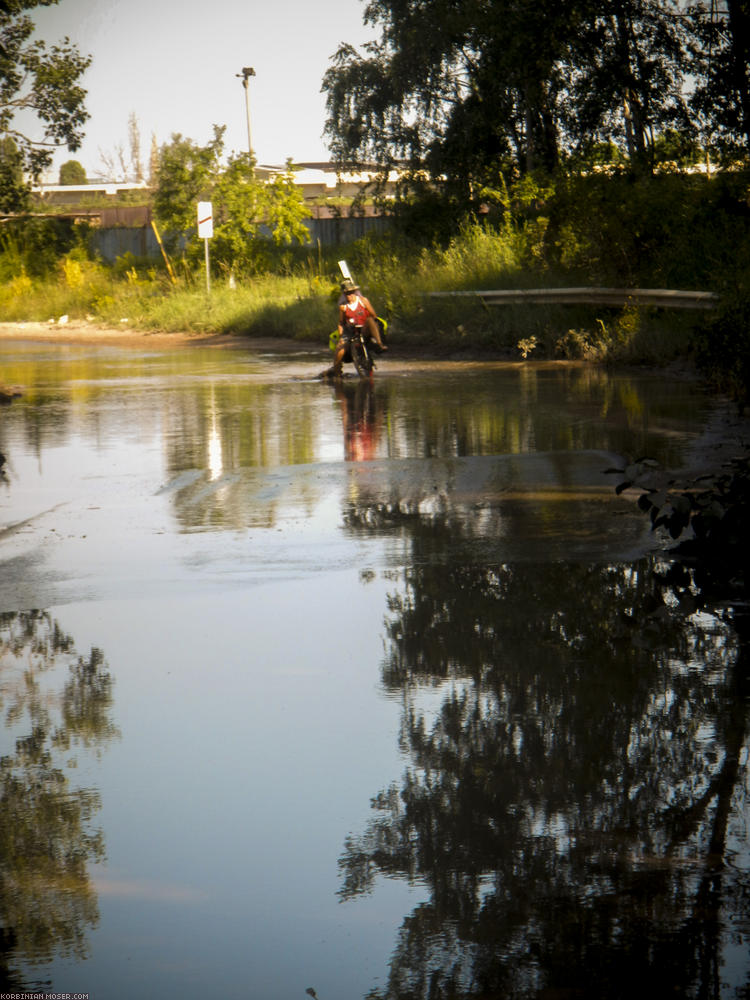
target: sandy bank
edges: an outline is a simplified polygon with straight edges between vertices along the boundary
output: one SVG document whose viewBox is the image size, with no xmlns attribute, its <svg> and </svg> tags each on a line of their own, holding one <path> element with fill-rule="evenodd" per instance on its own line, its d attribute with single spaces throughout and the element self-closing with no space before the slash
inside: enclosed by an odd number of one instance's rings
<svg viewBox="0 0 750 1000">
<path fill-rule="evenodd" d="M 100 343 L 136 347 L 160 347 L 190 345 L 203 346 L 233 346 L 248 345 L 263 351 L 273 349 L 281 353 L 293 353 L 317 349 L 317 345 L 307 344 L 290 339 L 264 338 L 243 338 L 237 335 L 185 332 L 158 332 L 137 330 L 124 325 L 117 327 L 107 327 L 74 319 L 66 324 L 34 322 L 0 323 L 0 340 L 30 340 L 40 342 L 67 343 Z M 321 350 L 325 350 L 325 345 L 321 345 Z"/>
</svg>

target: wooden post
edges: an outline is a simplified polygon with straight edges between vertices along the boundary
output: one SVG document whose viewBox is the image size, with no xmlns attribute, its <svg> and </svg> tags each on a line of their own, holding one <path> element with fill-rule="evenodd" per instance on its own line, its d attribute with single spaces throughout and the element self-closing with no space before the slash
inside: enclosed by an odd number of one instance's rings
<svg viewBox="0 0 750 1000">
<path fill-rule="evenodd" d="M 173 284 L 177 284 L 177 279 L 168 256 L 165 249 L 160 235 L 155 222 L 152 218 L 151 220 L 151 226 L 162 254 L 170 277 Z"/>
</svg>

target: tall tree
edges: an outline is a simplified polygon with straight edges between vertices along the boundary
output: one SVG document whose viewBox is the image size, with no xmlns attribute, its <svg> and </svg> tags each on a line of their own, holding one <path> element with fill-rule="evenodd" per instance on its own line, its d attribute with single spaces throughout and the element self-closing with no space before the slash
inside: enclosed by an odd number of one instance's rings
<svg viewBox="0 0 750 1000">
<path fill-rule="evenodd" d="M 566 129 L 575 148 L 597 140 L 613 142 L 626 153 L 632 165 L 650 168 L 653 163 L 654 143 L 659 136 L 674 128 L 687 135 L 695 132 L 685 97 L 685 83 L 691 46 L 690 24 L 684 14 L 680 0 L 608 0 L 590 4 L 573 47 L 569 81 Z"/>
<path fill-rule="evenodd" d="M 153 205 L 156 217 L 166 230 L 175 233 L 182 233 L 194 227 L 197 201 L 208 199 L 213 187 L 223 149 L 223 134 L 226 127 L 213 125 L 213 139 L 204 147 L 178 133 L 173 134 L 171 142 L 163 145 L 160 152 L 156 188 Z"/>
<path fill-rule="evenodd" d="M 156 138 L 156 134 L 152 131 L 150 146 L 148 171 L 148 181 L 150 188 L 156 185 L 159 166 L 160 154 L 159 146 Z"/>
<path fill-rule="evenodd" d="M 729 34 L 729 81 L 739 113 L 738 129 L 744 138 L 747 152 L 750 152 L 750 3 L 746 0 L 727 0 L 727 22 Z"/>
<path fill-rule="evenodd" d="M 750 151 L 750 0 L 698 0 L 691 8 L 694 30 L 699 42 L 697 49 L 698 59 L 696 67 L 698 82 L 693 99 L 693 108 L 703 121 L 708 140 L 734 156 L 739 146 L 746 156 Z"/>
<path fill-rule="evenodd" d="M 322 83 L 327 95 L 328 118 L 326 128 L 334 154 L 342 160 L 406 161 L 414 170 L 428 168 L 432 174 L 473 180 L 489 167 L 508 162 L 522 171 L 555 165 L 558 156 L 557 107 L 563 82 L 559 70 L 577 28 L 579 4 L 572 0 L 544 0 L 533 4 L 507 0 L 474 0 L 458 5 L 450 0 L 371 0 L 365 11 L 365 22 L 383 27 L 380 40 L 367 44 L 364 56 L 347 44 L 340 47 Z"/>
<path fill-rule="evenodd" d="M 247 153 L 230 155 L 226 163 L 222 163 L 224 126 L 214 126 L 214 138 L 204 148 L 176 133 L 161 149 L 153 205 L 157 217 L 171 241 L 195 229 L 197 202 L 210 199 L 213 205 L 214 233 L 211 256 L 213 261 L 232 272 L 251 272 L 259 265 L 269 245 L 268 234 L 276 245 L 306 242 L 309 234 L 302 221 L 308 215 L 300 189 L 293 182 L 292 164 L 288 162 L 286 172 L 269 182 L 259 179 L 255 173 L 254 162 Z"/>
<path fill-rule="evenodd" d="M 136 183 L 140 183 L 143 179 L 143 168 L 141 160 L 141 144 L 140 127 L 135 112 L 131 112 L 128 118 L 128 136 L 131 166 L 132 178 Z"/>
<path fill-rule="evenodd" d="M 684 83 L 696 65 L 690 59 L 697 46 L 684 0 L 473 0 L 458 5 L 451 0 L 371 0 L 365 10 L 365 22 L 382 28 L 380 37 L 359 52 L 349 45 L 340 46 L 323 81 L 328 111 L 326 130 L 334 155 L 343 162 L 377 161 L 384 169 L 397 163 L 431 179 L 441 178 L 441 188 L 467 200 L 500 175 L 553 169 L 564 154 L 583 151 L 597 143 L 614 143 L 634 166 L 651 166 L 657 136 L 673 129 L 690 136 L 694 131 Z"/>
<path fill-rule="evenodd" d="M 59 185 L 79 185 L 87 183 L 86 171 L 80 162 L 76 160 L 69 160 L 60 165 L 59 174 Z"/>
<path fill-rule="evenodd" d="M 48 49 L 45 42 L 33 39 L 34 23 L 26 12 L 39 6 L 50 6 L 58 0 L 4 0 L 0 6 L 0 137 L 13 139 L 21 158 L 24 171 L 32 178 L 36 178 L 51 162 L 54 149 L 62 147 L 77 151 L 84 136 L 83 127 L 89 116 L 84 105 L 86 93 L 79 81 L 92 60 L 87 56 L 82 56 L 68 38 Z M 36 126 L 26 125 L 31 120 L 35 120 Z"/>
<path fill-rule="evenodd" d="M 127 150 L 124 142 L 118 142 L 110 150 L 99 149 L 100 161 L 105 175 L 110 181 L 121 182 L 125 183 L 131 181 L 138 183 L 144 180 L 142 158 L 140 126 L 135 112 L 131 111 L 128 117 L 127 126 Z M 156 140 L 152 136 L 152 151 Z"/>
<path fill-rule="evenodd" d="M 29 195 L 29 187 L 24 178 L 23 169 L 23 157 L 16 143 L 13 138 L 7 136 L 0 138 L 0 212 L 12 212 L 25 208 Z"/>
</svg>

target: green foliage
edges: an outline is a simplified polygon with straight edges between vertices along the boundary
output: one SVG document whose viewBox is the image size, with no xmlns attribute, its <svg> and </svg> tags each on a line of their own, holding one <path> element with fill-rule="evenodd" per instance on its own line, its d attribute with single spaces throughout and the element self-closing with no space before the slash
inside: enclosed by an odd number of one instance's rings
<svg viewBox="0 0 750 1000">
<path fill-rule="evenodd" d="M 584 136 L 574 148 L 564 153 L 561 159 L 561 166 L 564 172 L 578 174 L 602 170 L 610 174 L 627 167 L 627 158 L 618 145 L 610 140 L 600 141 Z"/>
<path fill-rule="evenodd" d="M 738 153 L 746 155 L 750 150 L 750 8 L 746 0 L 729 0 L 725 5 L 699 4 L 692 8 L 693 26 L 697 41 L 696 82 L 690 102 L 691 110 L 700 124 L 705 144 L 712 147 L 719 156 L 728 161 L 736 160 Z"/>
<path fill-rule="evenodd" d="M 494 351 L 517 359 L 521 343 L 528 356 L 655 364 L 694 357 L 720 386 L 745 399 L 750 381 L 750 293 L 747 276 L 750 272 L 750 174 L 737 172 L 712 178 L 674 173 L 640 178 L 627 174 L 550 177 L 528 173 L 514 183 L 481 188 L 487 211 L 481 222 L 466 214 L 441 241 L 421 241 L 396 230 L 362 238 L 349 246 L 313 249 L 299 242 L 305 231 L 298 223 L 304 208 L 288 174 L 271 184 L 260 184 L 246 156 L 236 156 L 205 181 L 214 204 L 215 230 L 210 252 L 216 280 L 206 306 L 203 245 L 194 235 L 178 268 L 179 284 L 173 288 L 160 262 L 119 261 L 112 269 L 86 270 L 81 259 L 86 233 L 69 222 L 13 221 L 0 229 L 0 278 L 8 282 L 1 305 L 7 318 L 45 318 L 65 312 L 117 323 L 125 316 L 133 326 L 162 330 L 217 329 L 323 340 L 331 330 L 338 284 L 337 260 L 345 256 L 378 311 L 390 321 L 394 343 L 450 350 Z M 428 293 L 574 285 L 700 289 L 720 293 L 720 307 L 710 314 L 641 307 L 627 308 L 541 304 L 486 307 L 478 296 L 432 298 Z M 195 233 L 195 203 L 189 204 L 190 224 Z"/>
<path fill-rule="evenodd" d="M 209 200 L 223 147 L 223 136 L 226 127 L 213 125 L 213 139 L 203 147 L 177 133 L 173 134 L 171 141 L 160 149 L 156 188 L 153 199 L 153 211 L 160 226 L 174 246 L 180 235 L 195 227 L 198 201 Z"/>
<path fill-rule="evenodd" d="M 555 68 L 579 22 L 578 4 L 549 0 L 519 9 L 512 3 L 456 4 L 443 0 L 427 5 L 414 1 L 374 0 L 367 7 L 366 20 L 382 29 L 381 39 L 368 45 L 364 55 L 342 44 L 324 80 L 329 114 L 326 131 L 339 158 L 386 163 L 404 159 L 416 171 L 426 168 L 431 176 L 445 175 L 467 194 L 488 167 L 499 162 L 514 163 L 521 168 L 553 167 L 557 156 L 552 112 L 561 83 Z"/>
<path fill-rule="evenodd" d="M 212 194 L 214 217 L 214 236 L 211 242 L 211 254 L 213 261 L 226 267 L 230 272 L 241 271 L 251 271 L 262 264 L 262 248 L 255 247 L 253 239 L 256 234 L 259 220 L 264 215 L 264 194 L 262 186 L 255 178 L 254 167 L 246 153 L 231 157 L 224 171 L 215 179 Z"/>
<path fill-rule="evenodd" d="M 718 290 L 726 275 L 745 268 L 750 257 L 750 215 L 746 201 L 749 174 L 737 172 L 709 180 L 701 174 L 671 174 L 637 178 L 627 174 L 560 177 L 548 207 L 550 224 L 544 238 L 547 264 L 579 275 L 586 283 Z"/>
<path fill-rule="evenodd" d="M 86 92 L 80 85 L 80 79 L 90 63 L 90 57 L 81 56 L 77 49 L 67 38 L 48 49 L 44 41 L 33 41 L 34 21 L 24 12 L 41 5 L 49 5 L 57 0 L 15 0 L 0 7 L 0 138 L 12 138 L 18 150 L 24 170 L 34 179 L 51 163 L 54 147 L 64 146 L 75 152 L 83 138 L 83 127 L 88 117 L 84 104 Z M 2 187 L 0 191 L 0 199 L 8 203 L 12 189 Z M 16 117 L 22 110 L 23 116 L 20 121 Z M 41 127 L 39 138 L 30 138 L 38 133 Z M 23 207 L 23 198 L 17 205 Z"/>
<path fill-rule="evenodd" d="M 653 163 L 662 170 L 682 170 L 693 167 L 703 159 L 705 155 L 694 135 L 686 134 L 675 129 L 669 129 L 657 137 L 653 144 Z"/>
<path fill-rule="evenodd" d="M 84 247 L 90 228 L 84 223 L 76 223 L 70 219 L 38 219 L 28 218 L 9 220 L 0 230 L 0 279 L 8 279 L 25 272 L 34 277 L 42 277 L 55 272 L 62 257 L 76 247 Z"/>
<path fill-rule="evenodd" d="M 665 486 L 648 484 L 659 464 L 647 458 L 640 458 L 625 468 L 608 470 L 625 476 L 615 489 L 618 494 L 632 488 L 641 490 L 637 506 L 649 516 L 654 531 L 662 529 L 678 544 L 672 551 L 683 563 L 693 567 L 698 575 L 690 578 L 678 570 L 672 572 L 673 581 L 686 596 L 690 593 L 695 599 L 696 591 L 704 598 L 711 598 L 720 587 L 725 598 L 728 589 L 745 597 L 747 553 L 750 536 L 750 457 L 746 454 L 728 462 L 717 472 L 690 481 L 670 480 Z"/>
<path fill-rule="evenodd" d="M 269 184 L 259 180 L 246 154 L 230 157 L 227 167 L 217 176 L 212 196 L 215 218 L 214 237 L 211 244 L 211 255 L 213 263 L 232 274 L 249 274 L 273 267 L 275 255 L 269 244 L 268 234 L 276 247 L 305 243 L 310 236 L 302 221 L 308 213 L 301 192 L 294 184 L 290 164 L 285 174 L 277 177 Z"/>
<path fill-rule="evenodd" d="M 253 336 L 274 336 L 323 342 L 333 321 L 334 311 L 326 296 L 305 277 L 300 275 L 285 277 L 269 275 L 254 278 L 250 283 L 236 282 L 234 287 L 227 281 L 214 281 L 209 299 L 202 281 L 181 282 L 177 287 L 170 287 L 156 277 L 138 272 L 137 279 L 120 283 L 113 288 L 116 298 L 101 304 L 99 315 L 108 322 L 118 323 L 121 316 L 127 316 L 131 326 L 148 330 L 235 333 Z"/>
<path fill-rule="evenodd" d="M 13 138 L 5 137 L 0 140 L 0 212 L 6 213 L 23 211 L 27 208 L 30 194 L 30 187 L 24 178 L 22 154 Z"/>
<path fill-rule="evenodd" d="M 60 165 L 59 176 L 59 185 L 82 185 L 87 183 L 86 171 L 79 161 L 73 160 L 69 160 Z"/>
<path fill-rule="evenodd" d="M 366 7 L 365 20 L 381 32 L 360 51 L 345 43 L 336 53 L 322 83 L 328 99 L 326 130 L 334 156 L 343 163 L 377 163 L 384 174 L 397 164 L 402 175 L 394 207 L 411 225 L 433 206 L 433 233 L 438 233 L 441 213 L 454 219 L 480 210 L 482 189 L 491 190 L 521 174 L 564 169 L 581 174 L 602 166 L 647 175 L 657 166 L 690 164 L 706 150 L 744 142 L 744 154 L 750 153 L 750 14 L 745 0 L 732 0 L 719 11 L 716 4 L 644 0 L 555 0 L 522 5 L 502 0 L 456 4 L 447 0 L 373 0 Z"/>
<path fill-rule="evenodd" d="M 698 362 L 718 388 L 728 393 L 744 408 L 750 399 L 750 278 L 738 268 L 727 276 L 728 280 L 723 283 L 723 296 L 720 306 L 699 328 L 696 345 L 696 354 Z"/>
<path fill-rule="evenodd" d="M 637 172 L 651 172 L 654 160 L 654 142 L 659 136 L 676 129 L 685 136 L 695 133 L 696 127 L 689 115 L 684 98 L 686 78 L 692 74 L 694 38 L 690 30 L 691 22 L 683 17 L 680 2 L 673 0 L 655 4 L 647 0 L 630 0 L 626 2 L 586 3 L 568 54 L 569 83 L 559 111 L 568 150 L 575 151 L 583 144 L 613 142 L 627 157 L 630 167 Z"/>
<path fill-rule="evenodd" d="M 294 182 L 293 164 L 288 159 L 285 173 L 277 175 L 270 185 L 265 185 L 266 203 L 266 223 L 271 231 L 274 242 L 279 246 L 296 243 L 305 243 L 309 238 L 309 232 L 303 222 L 308 213 L 301 190 Z"/>
<path fill-rule="evenodd" d="M 214 126 L 214 139 L 204 148 L 177 134 L 161 150 L 153 205 L 156 216 L 165 234 L 165 240 L 173 251 L 181 237 L 186 240 L 186 258 L 195 266 L 205 253 L 196 231 L 196 211 L 198 200 L 211 201 L 214 215 L 214 234 L 211 244 L 211 260 L 215 269 L 226 274 L 252 274 L 273 267 L 278 258 L 269 244 L 279 247 L 305 243 L 310 236 L 302 221 L 308 215 L 302 194 L 293 181 L 293 168 L 289 161 L 285 173 L 266 183 L 257 176 L 254 161 L 246 154 L 231 154 L 226 164 L 222 165 L 224 127 Z"/>
</svg>

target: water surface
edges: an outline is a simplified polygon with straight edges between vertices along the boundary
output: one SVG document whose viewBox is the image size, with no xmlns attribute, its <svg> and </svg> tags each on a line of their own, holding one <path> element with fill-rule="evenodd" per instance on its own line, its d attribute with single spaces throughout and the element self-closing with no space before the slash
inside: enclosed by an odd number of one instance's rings
<svg viewBox="0 0 750 1000">
<path fill-rule="evenodd" d="M 724 606 L 691 613 L 669 580 L 661 546 L 630 499 L 615 496 L 611 468 L 644 454 L 677 469 L 711 417 L 711 402 L 687 382 L 557 365 L 381 364 L 373 386 L 317 382 L 322 359 L 214 349 L 144 350 L 5 342 L 0 347 L 5 382 L 25 385 L 25 395 L 0 412 L 0 450 L 7 459 L 0 491 L 0 772 L 4 818 L 0 859 L 1 985 L 80 992 L 96 997 L 300 997 L 311 986 L 321 999 L 570 995 L 629 996 L 646 980 L 679 995 L 734 996 L 747 982 L 747 749 L 742 630 Z"/>
</svg>

